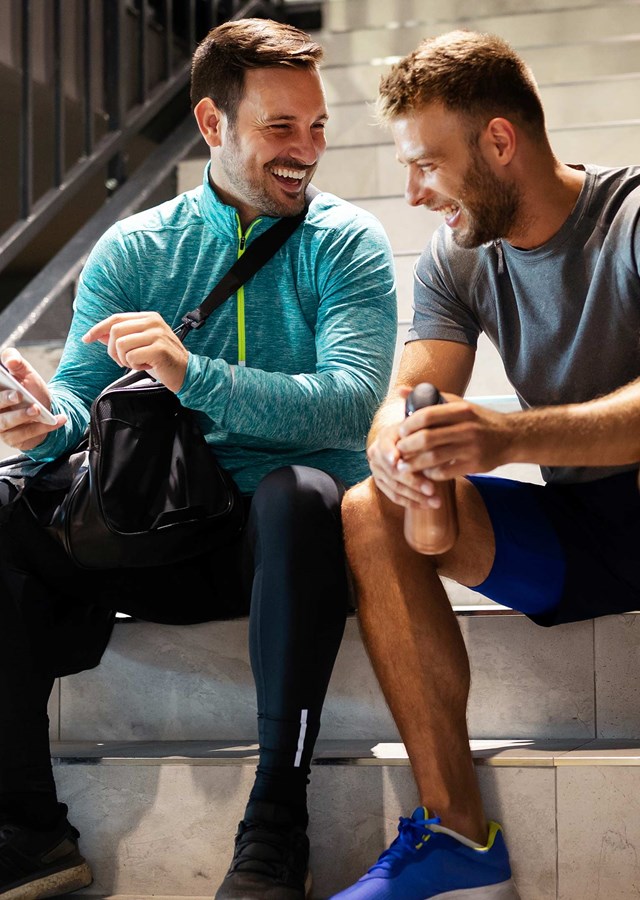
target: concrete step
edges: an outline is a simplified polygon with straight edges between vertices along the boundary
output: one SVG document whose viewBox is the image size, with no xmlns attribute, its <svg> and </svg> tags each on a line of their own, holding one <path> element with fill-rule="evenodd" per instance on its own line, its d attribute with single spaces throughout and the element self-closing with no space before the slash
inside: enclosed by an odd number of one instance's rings
<svg viewBox="0 0 640 900">
<path fill-rule="evenodd" d="M 458 619 L 471 661 L 472 684 L 468 716 L 470 735 L 473 739 L 633 739 L 639 735 L 640 695 L 636 689 L 640 673 L 640 616 L 630 614 L 544 629 L 519 614 L 505 614 L 495 603 L 486 608 L 471 606 L 458 611 Z M 246 619 L 187 626 L 158 625 L 126 619 L 118 622 L 101 664 L 94 669 L 58 680 L 51 705 L 51 737 L 63 741 L 99 741 L 256 740 L 256 700 L 248 653 Z M 356 617 L 349 619 L 329 688 L 320 733 L 321 740 L 398 740 L 398 733 L 382 695 L 361 640 Z"/>
<path fill-rule="evenodd" d="M 55 773 L 61 797 L 70 805 L 70 818 L 81 831 L 81 847 L 94 870 L 94 885 L 77 896 L 122 897 L 210 897 L 223 877 L 231 857 L 234 833 L 252 783 L 256 763 L 255 746 L 236 741 L 120 744 L 59 744 L 54 747 Z M 640 789 L 640 742 L 561 740 L 547 742 L 519 740 L 471 742 L 487 815 L 503 823 L 521 900 L 632 900 L 640 882 L 640 822 L 635 801 Z M 324 899 L 358 878 L 394 837 L 399 815 L 408 815 L 419 800 L 402 744 L 363 741 L 326 744 L 318 747 L 310 783 L 310 833 L 315 900 Z"/>
<path fill-rule="evenodd" d="M 330 0 L 324 4 L 323 29 L 333 32 L 337 32 L 376 28 L 394 29 L 403 23 L 430 25 L 443 19 L 443 4 L 438 0 L 387 0 L 383 2 L 373 3 L 368 0 Z M 522 0 L 450 0 L 444 8 L 447 18 L 454 18 L 462 22 L 472 17 L 521 15 L 523 11 Z M 536 0 L 535 7 L 528 11 L 541 13 L 602 6 L 601 0 Z"/>
<path fill-rule="evenodd" d="M 392 57 L 401 56 L 413 49 L 423 37 L 442 33 L 461 27 L 466 29 L 499 34 L 521 52 L 528 63 L 530 51 L 540 49 L 542 56 L 547 58 L 552 54 L 571 46 L 584 48 L 604 42 L 618 44 L 640 36 L 640 6 L 636 3 L 602 3 L 598 5 L 550 10 L 531 9 L 517 14 L 499 15 L 480 15 L 471 9 L 467 15 L 453 15 L 449 9 L 428 21 L 426 16 L 420 21 L 398 19 L 392 27 L 354 28 L 346 32 L 320 31 L 316 36 L 325 49 L 324 64 L 329 66 L 387 61 Z M 563 72 L 571 71 L 570 64 L 562 60 Z M 550 80 L 540 72 L 536 76 L 542 80 Z"/>
<path fill-rule="evenodd" d="M 625 41 L 616 40 L 578 44 L 569 44 L 562 47 L 526 47 L 518 49 L 524 59 L 531 67 L 542 91 L 548 92 L 555 86 L 593 82 L 595 80 L 614 80 L 635 74 L 639 71 L 638 38 L 630 33 Z M 395 59 L 413 50 L 415 45 L 409 42 L 415 35 L 407 35 L 407 42 L 402 44 L 399 52 L 391 57 L 376 57 L 360 63 L 327 63 L 323 65 L 323 76 L 328 102 L 332 110 L 338 105 L 345 103 L 373 101 L 376 97 L 380 80 Z M 433 33 L 432 29 L 425 29 L 422 36 Z"/>
<path fill-rule="evenodd" d="M 547 125 L 552 140 L 556 140 L 556 133 L 569 130 L 597 128 L 627 121 L 631 124 L 638 121 L 640 110 L 638 99 L 640 75 L 635 72 L 615 79 L 601 79 L 575 83 L 566 83 L 542 87 L 540 92 L 544 106 Z M 326 129 L 328 148 L 335 148 L 344 146 L 357 148 L 382 143 L 393 143 L 389 129 L 380 127 L 375 120 L 372 107 L 373 97 L 368 100 L 358 100 L 329 105 L 330 116 Z M 349 172 L 357 171 L 357 166 L 351 166 Z"/>
</svg>

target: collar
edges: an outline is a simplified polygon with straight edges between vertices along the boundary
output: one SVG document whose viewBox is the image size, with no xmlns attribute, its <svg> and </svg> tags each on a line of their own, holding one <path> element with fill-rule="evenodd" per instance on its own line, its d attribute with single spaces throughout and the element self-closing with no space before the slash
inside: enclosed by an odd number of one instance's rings
<svg viewBox="0 0 640 900">
<path fill-rule="evenodd" d="M 203 219 L 217 234 L 221 234 L 237 240 L 239 225 L 239 219 L 235 207 L 222 202 L 211 185 L 209 176 L 211 164 L 208 160 L 204 170 L 202 188 L 200 199 L 200 209 Z M 267 229 L 279 219 L 263 215 L 256 220 L 251 230 L 252 239 Z"/>
</svg>

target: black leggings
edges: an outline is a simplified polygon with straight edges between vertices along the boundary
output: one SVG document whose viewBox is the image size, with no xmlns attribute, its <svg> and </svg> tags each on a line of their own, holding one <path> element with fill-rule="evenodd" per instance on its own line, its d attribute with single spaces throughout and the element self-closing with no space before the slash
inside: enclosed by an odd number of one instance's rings
<svg viewBox="0 0 640 900">
<path fill-rule="evenodd" d="M 0 530 L 0 598 L 2 622 L 0 633 L 0 809 L 17 819 L 29 795 L 38 794 L 50 804 L 57 803 L 51 770 L 46 707 L 54 676 L 96 665 L 108 640 L 113 621 L 114 598 L 118 598 L 117 610 L 148 621 L 182 624 L 249 615 L 249 648 L 257 692 L 260 756 L 253 799 L 281 801 L 299 809 L 303 808 L 311 757 L 320 725 L 321 711 L 349 609 L 349 583 L 344 559 L 340 511 L 344 486 L 331 475 L 309 467 L 293 466 L 275 470 L 263 479 L 248 505 L 247 524 L 239 540 L 216 555 L 176 566 L 98 573 L 75 569 L 59 548 L 20 514 Z"/>
</svg>

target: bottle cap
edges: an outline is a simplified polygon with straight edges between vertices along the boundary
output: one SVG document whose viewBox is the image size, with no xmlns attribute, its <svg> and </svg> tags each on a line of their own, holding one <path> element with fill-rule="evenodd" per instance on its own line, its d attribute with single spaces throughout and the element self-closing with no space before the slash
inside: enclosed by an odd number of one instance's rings
<svg viewBox="0 0 640 900">
<path fill-rule="evenodd" d="M 435 386 L 429 383 L 424 382 L 417 385 L 406 399 L 405 410 L 405 414 L 407 417 L 419 409 L 429 406 L 436 405 L 442 402 L 441 395 Z"/>
</svg>

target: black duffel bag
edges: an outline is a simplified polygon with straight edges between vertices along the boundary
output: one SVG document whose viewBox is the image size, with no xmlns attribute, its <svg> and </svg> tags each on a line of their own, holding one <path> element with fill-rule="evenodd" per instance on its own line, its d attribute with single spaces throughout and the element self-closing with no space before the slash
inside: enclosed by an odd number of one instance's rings
<svg viewBox="0 0 640 900">
<path fill-rule="evenodd" d="M 175 394 L 143 372 L 130 372 L 108 386 L 93 402 L 88 434 L 74 450 L 44 465 L 26 486 L 21 498 L 42 526 L 62 545 L 75 564 L 87 568 L 111 568 L 162 565 L 194 556 L 235 538 L 243 525 L 243 505 L 237 486 L 227 471 L 219 465 L 191 411 L 180 404 Z"/>
</svg>

